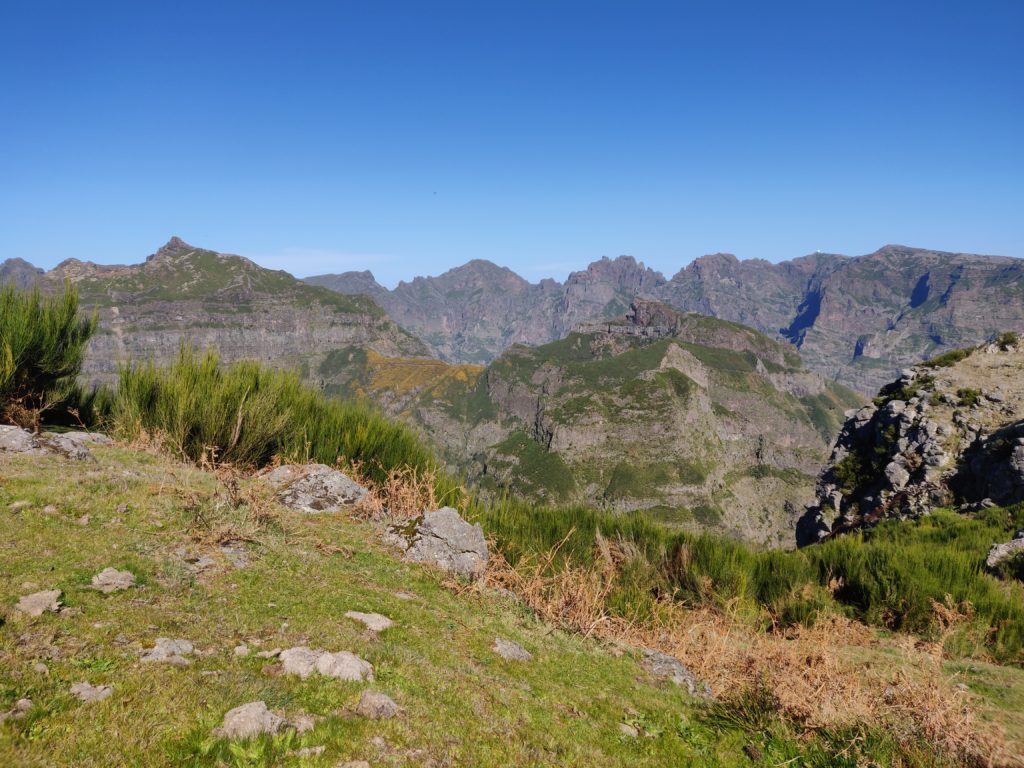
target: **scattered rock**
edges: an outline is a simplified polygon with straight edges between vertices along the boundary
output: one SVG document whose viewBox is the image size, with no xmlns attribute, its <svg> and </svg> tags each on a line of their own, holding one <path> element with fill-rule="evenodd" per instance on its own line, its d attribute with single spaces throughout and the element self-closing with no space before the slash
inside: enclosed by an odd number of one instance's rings
<svg viewBox="0 0 1024 768">
<path fill-rule="evenodd" d="M 245 644 L 241 644 L 233 648 L 233 655 L 237 657 L 243 657 L 248 655 L 250 651 L 249 647 Z"/>
<path fill-rule="evenodd" d="M 91 459 L 92 455 L 85 441 L 75 436 L 86 433 L 56 433 L 48 432 L 40 435 L 40 444 L 51 452 L 63 455 L 78 461 Z"/>
<path fill-rule="evenodd" d="M 16 701 L 13 708 L 6 712 L 0 712 L 0 724 L 9 719 L 23 719 L 31 709 L 33 705 L 32 699 L 22 698 Z"/>
<path fill-rule="evenodd" d="M 406 601 L 410 601 L 418 599 L 417 596 L 411 593 L 403 591 L 393 592 L 393 596 L 401 600 Z"/>
<path fill-rule="evenodd" d="M 191 655 L 195 650 L 193 645 L 190 641 L 182 639 L 174 640 L 160 637 L 155 640 L 155 647 L 143 651 L 140 660 L 145 663 L 153 662 L 170 664 L 176 666 L 187 666 L 192 663 L 186 656 Z"/>
<path fill-rule="evenodd" d="M 8 506 L 9 511 L 16 514 L 31 508 L 33 505 L 31 501 L 25 500 L 19 500 L 12 503 Z"/>
<path fill-rule="evenodd" d="M 223 724 L 220 728 L 214 730 L 215 735 L 233 739 L 243 739 L 250 738 L 264 734 L 277 734 L 286 724 L 285 719 L 269 710 L 264 701 L 257 701 L 242 705 L 231 710 L 225 714 Z"/>
<path fill-rule="evenodd" d="M 285 674 L 294 674 L 305 680 L 315 672 L 327 677 L 354 682 L 374 679 L 372 665 L 352 653 L 344 651 L 334 653 L 300 646 L 283 651 L 280 655 L 282 670 Z"/>
<path fill-rule="evenodd" d="M 33 670 L 40 674 L 49 675 L 49 668 L 43 662 L 39 662 L 33 665 Z"/>
<path fill-rule="evenodd" d="M 1015 557 L 1019 555 L 1024 555 L 1024 530 L 1017 532 L 1015 538 L 1007 542 L 1000 544 L 996 544 L 991 547 L 986 558 L 985 565 L 989 572 L 994 573 L 998 573 L 1000 564 L 1007 560 Z"/>
<path fill-rule="evenodd" d="M 83 514 L 81 517 L 77 518 L 75 522 L 80 526 L 84 527 L 89 525 L 91 518 L 89 514 Z"/>
<path fill-rule="evenodd" d="M 82 702 L 89 703 L 103 700 L 110 696 L 113 690 L 113 686 L 107 685 L 94 686 L 86 682 L 79 682 L 71 686 L 70 692 Z"/>
<path fill-rule="evenodd" d="M 275 658 L 282 654 L 282 650 L 279 648 L 276 648 L 268 650 L 255 653 L 256 658 L 264 659 Z"/>
<path fill-rule="evenodd" d="M 374 632 L 381 632 L 393 626 L 394 622 L 389 618 L 378 613 L 363 613 L 355 611 L 350 611 L 345 614 L 346 617 L 362 623 L 370 630 Z"/>
<path fill-rule="evenodd" d="M 399 706 L 388 696 L 380 692 L 367 690 L 363 692 L 356 707 L 356 714 L 369 719 L 390 719 L 396 717 L 400 712 Z"/>
<path fill-rule="evenodd" d="M 311 731 L 315 729 L 317 721 L 323 718 L 306 714 L 302 714 L 295 717 L 290 720 L 289 725 L 299 733 L 303 733 Z"/>
<path fill-rule="evenodd" d="M 341 511 L 358 503 L 368 494 L 368 490 L 354 481 L 342 472 L 322 464 L 280 466 L 261 476 L 277 490 L 277 498 L 284 505 L 296 510 L 309 513 Z"/>
<path fill-rule="evenodd" d="M 15 606 L 15 610 L 23 614 L 35 617 L 40 616 L 45 612 L 59 612 L 61 607 L 62 591 L 55 589 L 38 592 L 22 597 Z"/>
<path fill-rule="evenodd" d="M 445 507 L 435 511 L 426 512 L 416 523 L 410 535 L 400 528 L 392 528 L 390 540 L 405 550 L 404 560 L 412 562 L 427 563 L 468 578 L 476 578 L 484 573 L 488 557 L 488 549 L 480 524 L 471 525 L 463 519 L 454 508 Z"/>
<path fill-rule="evenodd" d="M 220 546 L 220 551 L 232 566 L 239 570 L 247 568 L 249 564 L 249 554 L 247 549 L 242 544 L 225 544 Z"/>
<path fill-rule="evenodd" d="M 294 750 L 291 754 L 297 757 L 314 757 L 323 754 L 326 750 L 326 746 L 314 746 L 312 747 L 307 747 Z"/>
<path fill-rule="evenodd" d="M 14 426 L 0 425 L 0 452 L 15 453 L 41 454 L 45 452 L 36 436 L 25 430 Z"/>
<path fill-rule="evenodd" d="M 134 575 L 127 571 L 119 571 L 111 567 L 108 567 L 92 578 L 91 587 L 105 594 L 126 590 L 136 585 L 136 580 Z"/>
<path fill-rule="evenodd" d="M 621 723 L 619 726 L 619 731 L 623 736 L 631 738 L 637 738 L 640 734 L 639 730 L 634 726 L 627 723 Z"/>
<path fill-rule="evenodd" d="M 655 677 L 661 679 L 666 679 L 677 685 L 686 687 L 690 694 L 699 698 L 711 698 L 711 692 L 706 683 L 701 682 L 676 658 L 652 649 L 644 649 L 645 658 L 643 664 L 644 668 Z"/>
<path fill-rule="evenodd" d="M 533 658 L 531 654 L 521 646 L 513 641 L 501 638 L 496 638 L 492 650 L 498 655 L 507 660 L 514 661 L 529 661 Z"/>
</svg>

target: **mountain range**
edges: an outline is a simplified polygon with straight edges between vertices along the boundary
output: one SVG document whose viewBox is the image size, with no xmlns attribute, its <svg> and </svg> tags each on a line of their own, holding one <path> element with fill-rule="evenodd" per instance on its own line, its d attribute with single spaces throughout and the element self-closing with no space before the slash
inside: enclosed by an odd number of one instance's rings
<svg viewBox="0 0 1024 768">
<path fill-rule="evenodd" d="M 774 264 L 763 260 L 740 260 L 728 253 L 701 256 L 669 278 L 628 256 L 602 259 L 560 281 L 529 282 L 512 271 L 478 259 L 436 277 L 419 277 L 388 291 L 366 271 L 310 277 L 305 281 L 340 293 L 369 295 L 400 325 L 424 341 L 437 357 L 454 362 L 487 363 L 516 343 L 538 345 L 562 338 L 579 323 L 620 315 L 635 297 L 652 298 L 679 309 L 741 323 L 797 348 L 809 369 L 870 395 L 903 368 L 947 350 L 979 343 L 1004 330 L 1024 328 L 1024 259 L 956 253 L 889 245 L 871 254 L 854 257 L 820 253 Z"/>
</svg>

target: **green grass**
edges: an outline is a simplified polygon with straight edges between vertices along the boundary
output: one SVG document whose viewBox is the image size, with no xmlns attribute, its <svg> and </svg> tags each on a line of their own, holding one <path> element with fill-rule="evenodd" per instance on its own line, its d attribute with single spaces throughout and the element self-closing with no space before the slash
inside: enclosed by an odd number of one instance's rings
<svg viewBox="0 0 1024 768">
<path fill-rule="evenodd" d="M 0 764 L 31 768 L 133 766 L 331 766 L 359 758 L 375 764 L 445 764 L 481 766 L 769 766 L 796 759 L 804 766 L 927 765 L 925 745 L 901 746 L 880 731 L 806 733 L 772 714 L 770 702 L 754 701 L 736 707 L 700 704 L 673 685 L 654 681 L 641 670 L 638 655 L 544 625 L 516 602 L 490 594 L 454 594 L 435 571 L 397 561 L 379 542 L 374 528 L 340 515 L 305 515 L 280 508 L 258 528 L 247 528 L 250 565 L 242 571 L 228 566 L 197 522 L 196 504 L 204 509 L 210 525 L 246 525 L 251 511 L 228 504 L 214 476 L 138 451 L 97 448 L 98 464 L 75 463 L 56 457 L 3 457 L 0 510 L 23 498 L 33 506 L 6 520 L 5 533 L 17 546 L 5 550 L 0 586 L 5 610 L 34 584 L 62 589 L 69 614 L 10 620 L 0 627 L 0 711 L 26 696 L 34 702 L 27 719 L 0 724 Z M 274 674 L 274 660 L 234 656 L 231 649 L 242 641 L 255 650 L 301 645 L 354 652 L 374 664 L 376 680 L 371 686 L 313 677 L 304 681 Z M 256 699 L 289 715 L 310 714 L 320 718 L 311 732 L 233 742 L 210 735 L 227 710 Z M 202 653 L 186 668 L 140 664 L 137 656 L 159 636 L 191 639 Z M 348 714 L 367 686 L 388 693 L 405 711 L 395 720 L 369 721 Z M 130 592 L 102 595 L 87 587 L 92 574 L 109 565 L 130 569 L 142 585 Z M 375 637 L 343 616 L 347 610 L 380 611 L 395 620 L 396 626 Z M 496 636 L 516 640 L 535 655 L 526 665 L 504 662 L 489 650 Z M 67 692 L 77 681 L 114 685 L 109 699 L 85 706 Z M 198 577 L 174 553 L 181 546 L 212 556 L 218 563 Z M 327 748 L 320 757 L 297 758 L 288 753 L 309 745 Z M 640 739 L 621 736 L 622 722 L 640 729 Z M 753 762 L 743 749 L 754 745 L 760 754 Z M 408 602 L 393 595 L 398 590 L 416 595 Z M 83 513 L 92 518 L 84 527 L 73 520 Z M 45 663 L 46 675 L 32 669 Z"/>
</svg>

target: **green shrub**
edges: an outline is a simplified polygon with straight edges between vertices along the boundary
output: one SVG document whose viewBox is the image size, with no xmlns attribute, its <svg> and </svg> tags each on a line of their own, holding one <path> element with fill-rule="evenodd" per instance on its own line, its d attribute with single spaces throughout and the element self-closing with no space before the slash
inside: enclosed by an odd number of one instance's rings
<svg viewBox="0 0 1024 768">
<path fill-rule="evenodd" d="M 181 456 L 193 461 L 207 460 L 249 467 L 265 466 L 276 457 L 299 461 L 313 461 L 333 465 L 339 460 L 358 465 L 372 480 L 383 481 L 390 469 L 408 466 L 418 470 L 437 469 L 433 454 L 410 429 L 394 423 L 365 405 L 328 399 L 305 384 L 293 373 L 270 369 L 249 361 L 223 366 L 214 352 L 200 356 L 192 349 L 183 347 L 174 363 L 163 369 L 150 363 L 121 365 L 118 385 L 102 408 L 108 429 L 129 438 L 145 432 L 158 437 Z M 458 485 L 445 477 L 442 492 L 451 493 Z"/>
<path fill-rule="evenodd" d="M 1012 331 L 1008 331 L 1003 333 L 997 338 L 995 342 L 1001 350 L 1006 351 L 1016 346 L 1019 342 L 1019 337 L 1018 333 Z"/>
<path fill-rule="evenodd" d="M 37 427 L 43 413 L 68 401 L 74 393 L 75 379 L 81 367 L 88 342 L 96 328 L 96 316 L 87 319 L 80 317 L 77 291 L 68 282 L 59 296 L 43 297 L 37 289 L 22 292 L 11 285 L 0 289 L 0 420 L 13 422 L 25 427 Z"/>
<path fill-rule="evenodd" d="M 949 367 L 968 357 L 974 352 L 974 348 L 965 348 L 948 351 L 921 363 L 921 365 L 932 368 L 936 368 Z"/>
<path fill-rule="evenodd" d="M 961 407 L 971 407 L 977 404 L 982 396 L 982 392 L 980 390 L 973 388 L 961 388 L 957 390 L 957 395 Z"/>
</svg>

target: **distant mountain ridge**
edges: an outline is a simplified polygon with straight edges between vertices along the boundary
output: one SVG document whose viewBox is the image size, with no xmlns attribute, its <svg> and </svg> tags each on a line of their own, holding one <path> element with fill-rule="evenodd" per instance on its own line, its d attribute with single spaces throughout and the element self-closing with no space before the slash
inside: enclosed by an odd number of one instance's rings
<svg viewBox="0 0 1024 768">
<path fill-rule="evenodd" d="M 10 280 L 21 287 L 37 285 L 45 291 L 56 291 L 68 280 L 77 287 L 83 309 L 99 313 L 99 329 L 91 341 L 82 373 L 89 381 L 113 381 L 118 362 L 131 359 L 166 363 L 176 355 L 183 340 L 201 349 L 216 348 L 225 360 L 254 359 L 279 367 L 294 368 L 307 376 L 340 347 L 364 347 L 385 355 L 430 356 L 426 346 L 393 323 L 379 306 L 366 296 L 345 296 L 301 282 L 285 272 L 267 270 L 242 257 L 198 248 L 174 237 L 142 263 L 124 266 L 102 265 L 70 258 L 47 272 L 7 261 L 0 264 L 0 283 Z"/>
<path fill-rule="evenodd" d="M 635 297 L 652 298 L 681 309 L 744 324 L 797 347 L 809 368 L 867 394 L 875 391 L 900 369 L 947 350 L 981 342 L 1004 330 L 1024 330 L 1024 259 L 956 253 L 889 245 L 871 254 L 856 257 L 820 253 L 774 264 L 760 259 L 740 260 L 728 253 L 701 256 L 669 278 L 629 256 L 602 259 L 560 282 L 550 279 L 534 284 L 491 262 L 475 260 L 435 277 L 420 277 L 388 291 L 365 272 L 309 277 L 305 281 L 345 294 L 363 293 L 372 296 L 398 323 L 424 340 L 440 356 L 448 361 L 486 363 L 515 343 L 538 345 L 561 338 L 578 324 L 621 314 Z"/>
</svg>

